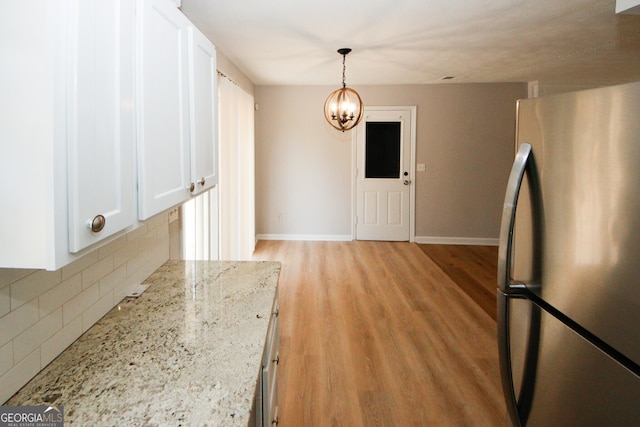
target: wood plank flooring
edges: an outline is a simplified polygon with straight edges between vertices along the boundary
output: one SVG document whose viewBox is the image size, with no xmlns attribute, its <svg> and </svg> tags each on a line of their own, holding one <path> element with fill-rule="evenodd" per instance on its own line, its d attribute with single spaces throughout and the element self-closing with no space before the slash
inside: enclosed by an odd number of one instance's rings
<svg viewBox="0 0 640 427">
<path fill-rule="evenodd" d="M 498 246 L 476 246 L 420 244 L 420 249 L 428 256 L 464 291 L 494 319 L 496 319 L 497 260 L 498 252 Z"/>
<path fill-rule="evenodd" d="M 279 366 L 279 426 L 506 426 L 506 415 L 500 386 L 494 321 L 433 262 L 416 244 L 400 242 L 292 242 L 260 241 L 254 259 L 282 261 L 280 281 L 281 362 Z"/>
</svg>

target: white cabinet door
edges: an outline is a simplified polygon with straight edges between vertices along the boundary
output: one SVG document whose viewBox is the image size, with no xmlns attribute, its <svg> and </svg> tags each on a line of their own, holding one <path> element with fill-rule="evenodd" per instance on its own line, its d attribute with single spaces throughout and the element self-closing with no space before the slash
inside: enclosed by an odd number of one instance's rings
<svg viewBox="0 0 640 427">
<path fill-rule="evenodd" d="M 143 220 L 183 202 L 190 197 L 190 177 L 189 138 L 187 29 L 189 22 L 179 10 L 167 0 L 140 0 L 138 12 L 138 77 L 137 81 L 138 99 L 138 170 L 139 218 Z"/>
<path fill-rule="evenodd" d="M 135 162 L 134 157 L 135 147 L 133 119 L 135 20 L 133 4 L 128 0 L 61 0 L 42 2 L 1 2 L 0 18 L 3 35 L 0 39 L 0 50 L 6 60 L 0 68 L 0 156 L 0 192 L 4 208 L 0 224 L 0 268 L 31 268 L 55 270 L 75 260 L 120 234 L 135 222 Z M 99 215 L 105 216 L 105 227 L 99 232 L 91 232 L 86 224 Z"/>
<path fill-rule="evenodd" d="M 74 253 L 132 225 L 134 218 L 134 106 L 134 6 L 129 0 L 111 1 L 72 0 L 69 5 L 71 17 L 69 25 L 67 111 L 68 195 L 69 201 L 69 252 Z"/>
<path fill-rule="evenodd" d="M 193 194 L 199 193 L 216 185 L 218 181 L 217 150 L 217 85 L 216 50 L 212 43 L 196 28 L 192 26 L 189 29 L 189 59 L 190 129 L 191 175 L 191 182 L 195 184 Z"/>
</svg>

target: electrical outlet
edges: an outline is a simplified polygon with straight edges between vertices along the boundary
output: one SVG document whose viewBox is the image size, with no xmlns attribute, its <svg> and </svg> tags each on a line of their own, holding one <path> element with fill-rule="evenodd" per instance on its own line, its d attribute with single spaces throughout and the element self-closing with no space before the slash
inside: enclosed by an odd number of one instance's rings
<svg viewBox="0 0 640 427">
<path fill-rule="evenodd" d="M 170 223 L 175 221 L 179 218 L 179 214 L 178 209 L 177 207 L 169 211 L 169 221 Z"/>
</svg>

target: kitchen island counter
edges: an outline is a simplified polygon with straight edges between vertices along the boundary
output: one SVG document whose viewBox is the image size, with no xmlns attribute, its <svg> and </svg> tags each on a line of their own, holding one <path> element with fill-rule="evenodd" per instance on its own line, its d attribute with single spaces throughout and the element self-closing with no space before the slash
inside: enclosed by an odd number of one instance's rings
<svg viewBox="0 0 640 427">
<path fill-rule="evenodd" d="M 247 425 L 250 417 L 272 305 L 276 293 L 280 264 L 272 262 L 168 261 L 144 282 L 150 287 L 139 297 L 125 299 L 86 332 L 6 403 L 6 405 L 37 405 L 64 406 L 65 424 L 88 425 L 192 425 L 206 426 Z"/>
</svg>

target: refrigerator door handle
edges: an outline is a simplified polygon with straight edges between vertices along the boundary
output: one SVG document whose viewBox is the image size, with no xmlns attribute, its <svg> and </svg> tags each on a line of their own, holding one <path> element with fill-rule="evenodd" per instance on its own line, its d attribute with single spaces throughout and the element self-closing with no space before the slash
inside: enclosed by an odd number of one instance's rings
<svg viewBox="0 0 640 427">
<path fill-rule="evenodd" d="M 508 182 L 503 209 L 499 245 L 497 279 L 498 283 L 497 302 L 497 334 L 502 385 L 508 412 L 513 426 L 520 427 L 520 421 L 518 413 L 517 400 L 514 387 L 511 359 L 509 320 L 509 298 L 526 298 L 526 286 L 511 282 L 511 264 L 514 223 L 518 197 L 531 151 L 531 144 L 523 143 L 519 148 L 512 167 Z"/>
<path fill-rule="evenodd" d="M 499 361 L 502 386 L 508 413 L 514 427 L 519 427 L 521 426 L 513 378 L 511 358 L 509 319 L 509 301 L 510 297 L 498 290 L 497 295 L 497 332 L 499 355 Z"/>
<path fill-rule="evenodd" d="M 526 291 L 526 287 L 522 284 L 516 283 L 511 283 L 511 266 L 513 234 L 516 210 L 518 197 L 531 152 L 531 145 L 527 143 L 522 143 L 519 148 L 514 161 L 508 181 L 503 208 L 499 242 L 497 280 L 499 289 L 506 294 L 522 294 Z"/>
</svg>

